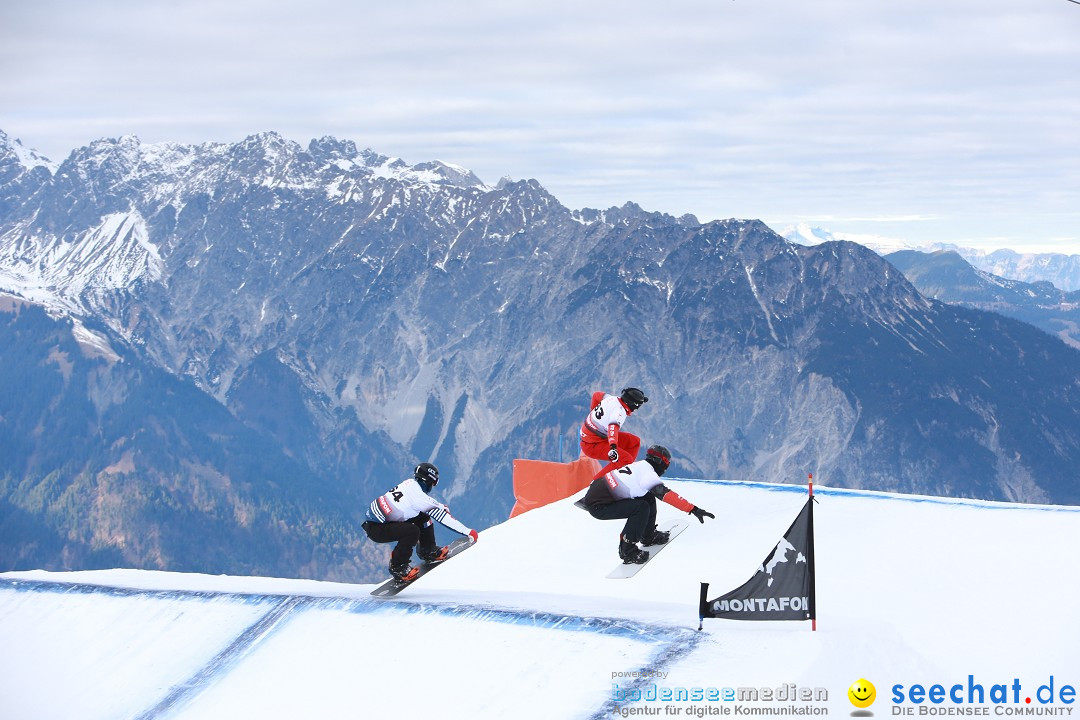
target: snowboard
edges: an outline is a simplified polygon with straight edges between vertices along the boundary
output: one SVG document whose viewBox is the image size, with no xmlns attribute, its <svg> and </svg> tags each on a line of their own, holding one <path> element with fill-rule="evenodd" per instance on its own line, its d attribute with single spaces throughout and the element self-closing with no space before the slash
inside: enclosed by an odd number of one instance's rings
<svg viewBox="0 0 1080 720">
<path fill-rule="evenodd" d="M 377 597 L 393 597 L 424 575 L 456 555 L 472 546 L 474 542 L 468 537 L 461 537 L 449 544 L 447 557 L 437 562 L 423 562 L 416 566 L 419 571 L 413 579 L 407 582 L 403 582 L 393 578 L 386 581 L 373 590 L 370 594 Z"/>
<path fill-rule="evenodd" d="M 649 557 L 644 564 L 622 563 L 608 574 L 606 578 L 617 579 L 626 579 L 634 576 L 660 552 L 674 541 L 677 536 L 683 532 L 689 524 L 687 520 L 677 519 L 658 525 L 657 530 L 666 531 L 670 533 L 668 543 L 658 545 L 642 546 L 643 550 L 649 553 Z"/>
</svg>

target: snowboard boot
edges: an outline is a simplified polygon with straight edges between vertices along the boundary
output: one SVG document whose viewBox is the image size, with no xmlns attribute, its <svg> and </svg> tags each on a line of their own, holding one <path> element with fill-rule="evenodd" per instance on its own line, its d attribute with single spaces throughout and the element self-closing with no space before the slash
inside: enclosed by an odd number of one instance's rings
<svg viewBox="0 0 1080 720">
<path fill-rule="evenodd" d="M 400 582 L 409 582 L 417 577 L 420 569 L 411 567 L 408 562 L 399 564 L 395 564 L 391 561 L 389 569 L 394 579 Z"/>
<path fill-rule="evenodd" d="M 417 553 L 421 560 L 428 563 L 442 562 L 448 556 L 449 550 L 448 546 L 439 547 L 435 546 L 429 548 L 419 548 Z"/>
<path fill-rule="evenodd" d="M 670 538 L 670 533 L 667 531 L 657 531 L 655 524 L 649 532 L 648 531 L 642 541 L 642 545 L 647 546 L 662 545 L 667 543 Z"/>
<path fill-rule="evenodd" d="M 624 564 L 643 564 L 649 559 L 649 554 L 638 547 L 636 543 L 630 542 L 620 535 L 619 555 Z"/>
</svg>

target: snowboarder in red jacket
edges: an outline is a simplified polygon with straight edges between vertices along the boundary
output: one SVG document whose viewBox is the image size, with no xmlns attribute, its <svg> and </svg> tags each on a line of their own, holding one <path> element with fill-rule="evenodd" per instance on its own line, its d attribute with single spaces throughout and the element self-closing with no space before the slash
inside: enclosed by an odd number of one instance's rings
<svg viewBox="0 0 1080 720">
<path fill-rule="evenodd" d="M 622 390 L 620 397 L 597 391 L 592 394 L 590 410 L 580 428 L 580 444 L 582 453 L 586 456 L 607 463 L 593 478 L 598 478 L 613 470 L 626 465 L 634 461 L 640 448 L 640 437 L 622 431 L 621 426 L 629 416 L 649 400 L 639 388 L 629 387 Z"/>
</svg>

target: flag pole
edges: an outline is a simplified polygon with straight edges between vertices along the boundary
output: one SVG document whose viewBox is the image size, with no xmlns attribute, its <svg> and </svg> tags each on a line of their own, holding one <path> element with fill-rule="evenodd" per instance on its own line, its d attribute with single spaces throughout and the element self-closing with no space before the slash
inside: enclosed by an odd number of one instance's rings
<svg viewBox="0 0 1080 720">
<path fill-rule="evenodd" d="M 816 631 L 816 591 L 815 568 L 814 534 L 813 513 L 814 508 L 813 483 L 813 474 L 809 473 L 808 477 L 809 499 L 808 532 L 809 536 L 808 541 L 808 559 L 810 612 L 812 624 L 812 631 Z"/>
<path fill-rule="evenodd" d="M 705 615 L 705 610 L 707 603 L 707 595 L 709 584 L 702 582 L 700 584 L 699 611 L 699 622 L 698 631 L 703 630 L 703 622 Z"/>
</svg>

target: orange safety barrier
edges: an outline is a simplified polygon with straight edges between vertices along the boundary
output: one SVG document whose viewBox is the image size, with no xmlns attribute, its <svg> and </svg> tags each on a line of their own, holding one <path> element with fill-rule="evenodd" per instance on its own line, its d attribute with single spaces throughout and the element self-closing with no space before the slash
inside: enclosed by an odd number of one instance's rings
<svg viewBox="0 0 1080 720">
<path fill-rule="evenodd" d="M 511 518 L 535 508 L 566 498 L 587 487 L 601 467 L 598 461 L 585 457 L 566 463 L 521 459 L 514 459 L 513 464 L 513 482 L 516 501 L 511 513 Z"/>
</svg>

